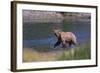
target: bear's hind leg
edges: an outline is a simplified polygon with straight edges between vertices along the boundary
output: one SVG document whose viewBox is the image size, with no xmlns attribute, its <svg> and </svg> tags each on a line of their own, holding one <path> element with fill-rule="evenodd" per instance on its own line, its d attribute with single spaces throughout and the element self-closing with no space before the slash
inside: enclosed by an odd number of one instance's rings
<svg viewBox="0 0 100 73">
<path fill-rule="evenodd" d="M 69 42 L 69 47 L 71 47 L 72 43 L 73 42 Z"/>
<path fill-rule="evenodd" d="M 63 41 L 62 44 L 62 48 L 66 48 L 66 42 Z"/>
</svg>

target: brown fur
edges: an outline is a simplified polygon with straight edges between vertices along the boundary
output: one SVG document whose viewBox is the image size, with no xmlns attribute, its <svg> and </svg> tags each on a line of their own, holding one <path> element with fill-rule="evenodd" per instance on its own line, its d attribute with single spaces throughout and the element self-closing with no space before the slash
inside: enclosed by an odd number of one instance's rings
<svg viewBox="0 0 100 73">
<path fill-rule="evenodd" d="M 59 45 L 62 44 L 63 47 L 67 46 L 66 45 L 66 43 L 68 43 L 70 47 L 72 44 L 75 45 L 77 44 L 76 40 L 76 36 L 71 32 L 65 32 L 58 30 L 54 30 L 54 32 L 58 40 L 55 44 L 54 47 L 54 48 Z"/>
</svg>

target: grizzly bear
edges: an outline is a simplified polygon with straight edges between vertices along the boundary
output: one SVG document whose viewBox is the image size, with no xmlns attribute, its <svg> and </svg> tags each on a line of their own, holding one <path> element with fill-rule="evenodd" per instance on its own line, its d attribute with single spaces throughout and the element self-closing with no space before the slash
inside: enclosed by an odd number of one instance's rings
<svg viewBox="0 0 100 73">
<path fill-rule="evenodd" d="M 66 44 L 69 44 L 69 48 L 72 44 L 75 45 L 77 44 L 76 37 L 72 32 L 64 32 L 58 29 L 56 29 L 55 28 L 54 33 L 57 38 L 57 42 L 54 44 L 54 48 L 59 45 L 62 44 L 62 47 L 66 47 Z"/>
</svg>

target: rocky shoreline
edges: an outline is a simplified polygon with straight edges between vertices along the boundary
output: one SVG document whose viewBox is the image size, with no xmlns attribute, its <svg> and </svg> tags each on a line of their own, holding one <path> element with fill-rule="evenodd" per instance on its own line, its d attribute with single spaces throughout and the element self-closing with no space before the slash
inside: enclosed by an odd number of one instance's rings
<svg viewBox="0 0 100 73">
<path fill-rule="evenodd" d="M 73 12 L 75 13 L 69 12 L 63 13 L 59 12 L 55 12 L 45 11 L 39 11 L 27 10 L 23 10 L 23 22 L 28 22 L 41 23 L 41 22 L 44 23 L 50 23 L 48 22 L 55 23 L 60 23 L 64 21 L 90 21 L 91 18 L 91 14 L 89 13 L 77 13 Z"/>
</svg>

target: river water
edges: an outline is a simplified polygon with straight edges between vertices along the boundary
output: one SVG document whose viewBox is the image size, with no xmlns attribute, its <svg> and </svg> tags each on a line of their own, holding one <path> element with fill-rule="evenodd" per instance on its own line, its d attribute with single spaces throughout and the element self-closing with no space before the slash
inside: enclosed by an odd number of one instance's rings
<svg viewBox="0 0 100 73">
<path fill-rule="evenodd" d="M 53 48 L 53 47 L 57 40 L 54 34 L 53 33 L 52 28 L 54 27 L 58 27 L 64 31 L 68 32 L 66 31 L 68 31 L 72 32 L 76 35 L 78 44 L 82 44 L 88 42 L 90 42 L 91 34 L 91 25 L 89 21 L 75 21 L 73 22 L 56 23 L 24 23 L 23 26 L 23 47 L 26 48 L 39 47 L 43 47 L 45 46 L 49 48 Z M 60 47 L 59 45 L 58 47 Z"/>
</svg>

